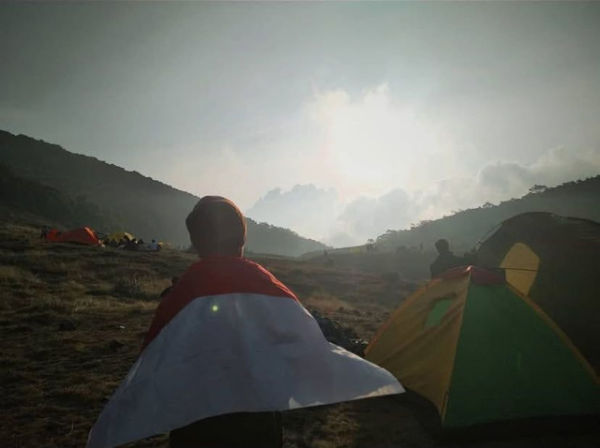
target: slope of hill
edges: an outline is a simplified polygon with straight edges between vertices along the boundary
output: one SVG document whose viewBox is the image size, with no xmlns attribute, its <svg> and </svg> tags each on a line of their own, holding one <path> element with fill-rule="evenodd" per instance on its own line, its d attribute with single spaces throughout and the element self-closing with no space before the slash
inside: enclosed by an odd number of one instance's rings
<svg viewBox="0 0 600 448">
<path fill-rule="evenodd" d="M 8 168 L 0 163 L 0 217 L 7 221 L 30 222 L 37 225 L 45 224 L 50 225 L 62 224 L 68 227 L 79 227 L 87 224 L 98 227 L 109 225 L 109 219 L 101 214 L 97 207 L 87 201 L 79 200 L 74 200 L 56 189 L 42 185 L 36 182 L 18 177 Z"/>
<path fill-rule="evenodd" d="M 198 199 L 194 195 L 175 189 L 163 183 L 91 157 L 72 153 L 58 146 L 24 136 L 0 131 L 0 161 L 13 172 L 12 177 L 22 179 L 19 183 L 21 202 L 1 200 L 3 206 L 27 211 L 51 222 L 69 227 L 75 222 L 94 226 L 104 231 L 125 229 L 145 238 L 156 238 L 184 246 L 190 244 L 183 220 Z M 273 226 L 248 219 L 248 251 L 294 256 L 310 251 L 325 249 L 324 245 L 316 241 L 301 237 L 291 230 Z M 36 206 L 35 202 L 44 203 L 48 195 L 55 197 L 59 194 L 64 204 L 55 208 Z M 63 211 L 66 203 L 81 204 L 67 213 Z M 11 184 L 3 184 L 4 196 L 8 194 Z M 25 194 L 23 189 L 28 189 L 29 193 Z"/>
<path fill-rule="evenodd" d="M 488 204 L 476 209 L 467 210 L 437 220 L 422 222 L 418 226 L 405 230 L 389 230 L 370 244 L 359 246 L 307 253 L 302 258 L 311 262 L 384 274 L 392 276 L 397 275 L 406 280 L 424 282 L 430 275 L 429 266 L 437 256 L 434 246 L 435 241 L 440 238 L 447 238 L 451 243 L 451 249 L 458 255 L 468 252 L 493 232 L 501 222 L 515 215 L 532 211 L 552 212 L 559 215 L 577 217 L 600 221 L 600 175 L 589 179 L 566 183 L 554 188 L 547 188 L 540 186 L 532 187 L 531 192 L 520 199 L 512 199 L 495 206 Z"/>
<path fill-rule="evenodd" d="M 546 188 L 542 186 L 533 186 L 529 193 L 521 198 L 508 200 L 497 205 L 487 204 L 479 208 L 462 211 L 453 215 L 436 220 L 422 222 L 417 226 L 407 230 L 395 231 L 391 230 L 377 238 L 376 245 L 380 250 L 396 250 L 403 247 L 423 247 L 427 249 L 432 248 L 436 240 L 440 238 L 447 238 L 456 252 L 471 250 L 475 245 L 489 234 L 503 221 L 518 214 L 535 211 L 554 213 L 558 215 L 576 217 L 600 221 L 600 175 L 592 178 L 566 183 L 553 188 Z"/>
</svg>

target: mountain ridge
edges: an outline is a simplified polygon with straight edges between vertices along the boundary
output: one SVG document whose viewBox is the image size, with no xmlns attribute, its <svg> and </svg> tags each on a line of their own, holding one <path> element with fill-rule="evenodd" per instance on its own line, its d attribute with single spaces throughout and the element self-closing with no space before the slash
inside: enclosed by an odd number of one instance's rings
<svg viewBox="0 0 600 448">
<path fill-rule="evenodd" d="M 67 201 L 93 204 L 104 219 L 88 223 L 97 226 L 109 226 L 114 229 L 126 229 L 143 237 L 168 240 L 179 246 L 190 245 L 184 220 L 199 198 L 191 193 L 180 190 L 162 182 L 90 156 L 70 152 L 63 147 L 21 134 L 16 135 L 0 130 L 0 149 L 1 161 L 13 174 L 13 178 L 26 180 L 35 191 L 40 191 L 39 186 L 33 187 L 31 182 L 51 188 L 68 197 Z M 297 256 L 309 251 L 326 249 L 325 245 L 317 241 L 302 237 L 292 230 L 257 222 L 247 217 L 248 229 L 247 249 L 253 252 L 292 256 Z M 24 186 L 25 182 L 19 182 L 20 186 Z M 5 182 L 3 188 L 9 188 Z"/>
<path fill-rule="evenodd" d="M 501 202 L 497 205 L 486 203 L 479 207 L 465 210 L 438 219 L 423 221 L 410 229 L 390 230 L 376 238 L 375 243 L 379 248 L 394 249 L 399 247 L 432 246 L 438 238 L 447 238 L 457 250 L 468 251 L 481 241 L 505 220 L 518 214 L 535 211 L 552 213 L 560 215 L 600 221 L 600 174 L 586 179 L 571 181 L 552 187 L 537 185 L 532 186 L 528 193 L 519 198 L 514 198 Z"/>
<path fill-rule="evenodd" d="M 400 278 L 412 281 L 423 282 L 430 277 L 429 267 L 438 255 L 433 245 L 439 238 L 446 238 L 450 243 L 450 249 L 458 256 L 465 256 L 465 261 L 476 260 L 475 254 L 479 244 L 488 238 L 508 218 L 526 212 L 548 212 L 558 215 L 600 222 L 600 174 L 587 179 L 567 182 L 552 188 L 536 185 L 531 188 L 529 193 L 520 198 L 511 199 L 495 205 L 487 203 L 480 207 L 461 211 L 452 215 L 429 221 L 423 221 L 410 229 L 390 230 L 363 245 L 319 251 L 304 254 L 302 258 L 307 261 L 370 272 L 382 273 L 392 278 Z"/>
</svg>

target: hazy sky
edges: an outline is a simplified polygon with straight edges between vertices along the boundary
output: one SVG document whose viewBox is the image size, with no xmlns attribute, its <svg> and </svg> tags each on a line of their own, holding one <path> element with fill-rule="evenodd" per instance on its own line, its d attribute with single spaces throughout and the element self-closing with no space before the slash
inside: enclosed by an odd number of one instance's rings
<svg viewBox="0 0 600 448">
<path fill-rule="evenodd" d="M 69 3 L 0 4 L 0 129 L 27 134 L 147 175 L 198 195 L 221 194 L 233 199 L 254 218 L 290 227 L 302 234 L 338 244 L 361 242 L 390 228 L 402 228 L 421 219 L 438 217 L 453 210 L 522 195 L 534 182 L 550 185 L 600 173 L 600 4 L 566 2 L 354 3 Z"/>
</svg>

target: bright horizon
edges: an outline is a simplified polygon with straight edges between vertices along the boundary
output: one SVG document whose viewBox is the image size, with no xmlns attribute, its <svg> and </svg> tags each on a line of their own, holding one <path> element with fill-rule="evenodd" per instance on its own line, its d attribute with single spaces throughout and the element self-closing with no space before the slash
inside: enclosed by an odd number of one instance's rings
<svg viewBox="0 0 600 448">
<path fill-rule="evenodd" d="M 6 56 L 6 68 L 0 71 L 0 128 L 47 141 L 141 173 L 199 196 L 217 193 L 231 198 L 252 218 L 293 229 L 301 235 L 335 245 L 359 244 L 384 232 L 462 209 L 521 196 L 535 183 L 550 186 L 600 173 L 600 25 L 600 5 L 591 3 L 166 3 L 0 4 L 0 48 Z"/>
</svg>

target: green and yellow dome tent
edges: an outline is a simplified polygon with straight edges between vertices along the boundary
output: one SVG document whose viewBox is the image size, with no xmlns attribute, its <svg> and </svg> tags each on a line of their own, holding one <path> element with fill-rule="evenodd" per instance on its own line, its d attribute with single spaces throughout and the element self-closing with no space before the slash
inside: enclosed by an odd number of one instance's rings
<svg viewBox="0 0 600 448">
<path fill-rule="evenodd" d="M 380 329 L 366 350 L 366 358 L 390 371 L 409 389 L 425 397 L 435 405 L 440 415 L 443 428 L 454 428 L 497 421 L 542 416 L 591 415 L 600 413 L 600 384 L 592 368 L 566 335 L 532 300 L 521 294 L 496 273 L 471 266 L 451 269 L 407 298 Z"/>
<path fill-rule="evenodd" d="M 500 268 L 505 272 L 506 280 L 521 293 L 529 297 L 549 315 L 569 337 L 593 367 L 598 375 L 600 371 L 600 298 L 598 280 L 600 269 L 600 223 L 585 219 L 568 217 L 542 212 L 530 212 L 512 217 L 501 224 L 492 235 L 483 242 L 477 252 L 478 265 L 493 268 Z"/>
</svg>

